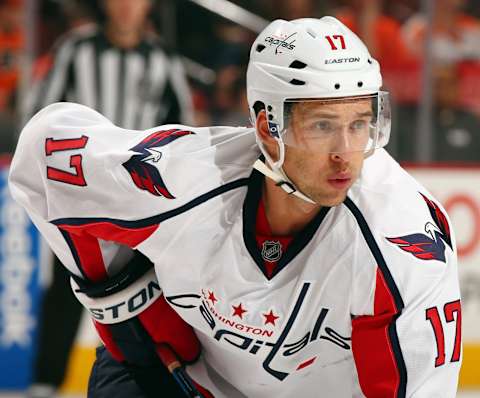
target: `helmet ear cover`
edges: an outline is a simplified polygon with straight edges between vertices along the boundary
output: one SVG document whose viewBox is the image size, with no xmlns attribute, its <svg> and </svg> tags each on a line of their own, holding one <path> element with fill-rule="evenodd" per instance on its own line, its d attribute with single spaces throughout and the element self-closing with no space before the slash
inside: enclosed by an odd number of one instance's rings
<svg viewBox="0 0 480 398">
<path fill-rule="evenodd" d="M 280 130 L 278 125 L 273 121 L 275 118 L 274 114 L 270 112 L 273 109 L 271 105 L 266 106 L 262 101 L 256 101 L 252 108 L 251 115 L 251 121 L 252 125 L 256 124 L 255 122 L 258 116 L 261 111 L 265 111 L 266 114 L 268 127 L 270 135 L 275 138 L 279 138 L 280 134 Z"/>
<path fill-rule="evenodd" d="M 266 107 L 264 103 L 260 101 L 256 101 L 254 105 L 253 103 L 252 109 L 253 107 L 255 117 L 257 117 L 261 110 L 266 110 Z"/>
</svg>

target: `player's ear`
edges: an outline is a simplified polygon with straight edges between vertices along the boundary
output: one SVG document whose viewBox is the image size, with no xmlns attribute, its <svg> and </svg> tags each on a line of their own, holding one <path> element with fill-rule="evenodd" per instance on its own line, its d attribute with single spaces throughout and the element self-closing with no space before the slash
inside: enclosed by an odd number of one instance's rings
<svg viewBox="0 0 480 398">
<path fill-rule="evenodd" d="M 256 122 L 256 127 L 258 136 L 259 136 L 264 143 L 267 141 L 273 140 L 269 132 L 267 118 L 265 110 L 261 110 L 257 115 Z"/>
<path fill-rule="evenodd" d="M 256 121 L 256 125 L 257 133 L 259 137 L 266 146 L 273 145 L 277 146 L 276 145 L 276 141 L 272 136 L 269 129 L 268 124 L 266 112 L 265 110 L 261 110 L 257 115 Z"/>
<path fill-rule="evenodd" d="M 267 116 L 265 110 L 261 110 L 257 115 L 256 122 L 256 126 L 257 134 L 259 138 L 262 142 L 265 148 L 268 152 L 272 159 L 277 159 L 279 155 L 279 149 L 276 140 L 272 136 L 269 130 Z"/>
</svg>

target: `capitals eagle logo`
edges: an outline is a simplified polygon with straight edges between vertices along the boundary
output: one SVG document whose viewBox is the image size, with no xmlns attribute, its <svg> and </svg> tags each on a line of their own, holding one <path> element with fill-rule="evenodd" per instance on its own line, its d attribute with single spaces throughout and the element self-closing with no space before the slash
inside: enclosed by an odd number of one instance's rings
<svg viewBox="0 0 480 398">
<path fill-rule="evenodd" d="M 411 254 L 417 258 L 423 260 L 438 260 L 446 263 L 445 254 L 445 243 L 453 250 L 451 239 L 450 228 L 447 219 L 441 210 L 438 205 L 424 195 L 420 193 L 427 205 L 433 222 L 426 222 L 425 229 L 426 234 L 419 233 L 403 236 L 391 238 L 385 238 L 390 242 L 396 245 L 404 251 Z"/>
<path fill-rule="evenodd" d="M 157 168 L 146 161 L 158 162 L 162 156 L 162 152 L 154 148 L 162 147 L 183 136 L 195 134 L 191 131 L 176 129 L 155 132 L 144 138 L 141 142 L 130 149 L 132 151 L 138 153 L 122 164 L 129 173 L 134 183 L 139 189 L 147 191 L 153 195 L 160 196 L 170 199 L 175 198 L 168 190 Z"/>
</svg>

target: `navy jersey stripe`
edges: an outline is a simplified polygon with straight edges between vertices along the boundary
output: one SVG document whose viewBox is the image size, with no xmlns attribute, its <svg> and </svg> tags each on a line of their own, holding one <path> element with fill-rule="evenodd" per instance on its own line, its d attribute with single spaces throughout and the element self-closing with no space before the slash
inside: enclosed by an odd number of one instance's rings
<svg viewBox="0 0 480 398">
<path fill-rule="evenodd" d="M 380 250 L 366 221 L 361 212 L 348 196 L 344 203 L 354 216 L 359 226 L 368 246 L 374 257 L 384 277 L 390 291 L 394 299 L 397 312 L 401 312 L 404 307 L 404 304 L 399 291 L 392 276 L 384 258 Z"/>
<path fill-rule="evenodd" d="M 394 353 L 397 363 L 399 374 L 399 384 L 397 394 L 397 398 L 406 398 L 407 374 L 406 367 L 400 345 L 396 328 L 396 321 L 400 315 L 400 312 L 393 317 L 392 323 L 388 327 L 389 338 L 392 344 L 392 349 Z"/>
<path fill-rule="evenodd" d="M 397 394 L 397 398 L 404 398 L 406 395 L 407 373 L 405 362 L 402 353 L 396 328 L 396 321 L 404 307 L 404 303 L 397 286 L 374 237 L 366 221 L 361 212 L 351 199 L 347 197 L 343 204 L 351 211 L 358 224 L 366 242 L 370 250 L 376 261 L 394 301 L 397 313 L 393 318 L 392 322 L 388 328 L 389 337 L 397 365 L 399 374 L 399 384 Z"/>
<path fill-rule="evenodd" d="M 133 229 L 157 225 L 166 220 L 177 216 L 188 211 L 201 204 L 215 197 L 234 189 L 248 185 L 249 178 L 243 178 L 227 183 L 199 196 L 187 203 L 175 209 L 170 210 L 164 213 L 143 219 L 130 221 L 110 218 L 81 217 L 77 218 L 62 218 L 51 221 L 52 224 L 57 225 L 81 226 L 95 223 L 104 222 L 113 224 L 121 227 Z"/>
<path fill-rule="evenodd" d="M 70 249 L 72 255 L 74 259 L 76 265 L 82 275 L 83 279 L 87 280 L 88 281 L 90 280 L 87 276 L 84 270 L 82 265 L 76 248 L 70 236 L 70 233 L 59 228 L 60 233 L 61 233 Z"/>
<path fill-rule="evenodd" d="M 310 286 L 310 282 L 305 282 L 302 287 L 297 300 L 285 326 L 281 334 L 277 340 L 269 353 L 265 359 L 262 364 L 263 368 L 270 374 L 279 380 L 283 381 L 289 374 L 289 373 L 284 372 L 273 369 L 270 365 L 272 361 L 282 346 L 290 331 L 296 319 L 304 301 Z"/>
</svg>

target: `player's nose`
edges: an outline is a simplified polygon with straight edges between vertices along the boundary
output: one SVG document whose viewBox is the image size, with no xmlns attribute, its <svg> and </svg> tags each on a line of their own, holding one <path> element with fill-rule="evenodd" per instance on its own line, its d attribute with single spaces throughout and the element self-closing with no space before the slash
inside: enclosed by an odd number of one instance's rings
<svg viewBox="0 0 480 398">
<path fill-rule="evenodd" d="M 348 151 L 344 152 L 334 152 L 330 153 L 330 158 L 332 162 L 343 165 L 347 165 L 350 161 L 351 157 L 353 156 L 353 152 L 349 152 Z"/>
</svg>

